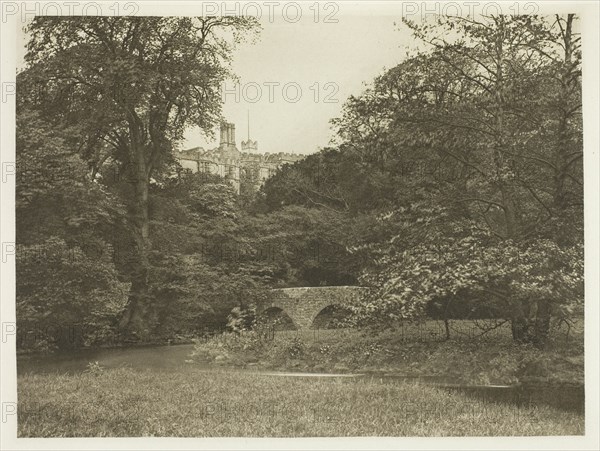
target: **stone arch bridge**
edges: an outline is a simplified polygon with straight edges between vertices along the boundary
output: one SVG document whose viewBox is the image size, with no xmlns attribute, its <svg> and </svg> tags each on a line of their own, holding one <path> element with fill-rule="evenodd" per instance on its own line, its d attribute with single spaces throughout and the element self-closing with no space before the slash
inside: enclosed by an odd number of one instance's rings
<svg viewBox="0 0 600 451">
<path fill-rule="evenodd" d="M 260 316 L 268 313 L 268 311 L 282 311 L 288 315 L 298 330 L 309 329 L 318 315 L 325 309 L 331 306 L 339 306 L 343 307 L 350 304 L 359 299 L 365 288 L 354 286 L 329 286 L 327 287 L 305 287 L 276 289 L 270 290 L 269 298 L 258 306 L 257 313 Z"/>
</svg>

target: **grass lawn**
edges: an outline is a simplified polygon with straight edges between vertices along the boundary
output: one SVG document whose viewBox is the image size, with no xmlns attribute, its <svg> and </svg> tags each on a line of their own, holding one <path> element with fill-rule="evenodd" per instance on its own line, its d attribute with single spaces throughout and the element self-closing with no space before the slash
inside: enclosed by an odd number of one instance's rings
<svg viewBox="0 0 600 451">
<path fill-rule="evenodd" d="M 73 375 L 21 375 L 18 380 L 19 412 L 18 437 L 86 437 L 134 436 L 201 437 L 221 436 L 272 437 L 336 436 L 493 436 L 580 435 L 584 433 L 584 418 L 580 415 L 544 407 L 518 407 L 506 404 L 492 404 L 433 387 L 409 383 L 387 382 L 375 379 L 327 378 L 289 378 L 223 370 L 203 371 L 192 365 L 179 371 L 158 371 L 123 369 L 113 369 Z"/>
</svg>

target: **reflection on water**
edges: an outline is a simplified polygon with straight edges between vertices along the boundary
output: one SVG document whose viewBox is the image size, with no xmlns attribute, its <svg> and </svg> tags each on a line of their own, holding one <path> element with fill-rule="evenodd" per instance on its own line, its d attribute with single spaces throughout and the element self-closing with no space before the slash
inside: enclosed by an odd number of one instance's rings
<svg viewBox="0 0 600 451">
<path fill-rule="evenodd" d="M 407 377 L 403 375 L 383 374 L 343 374 L 275 372 L 236 369 L 232 371 L 247 371 L 266 376 L 289 377 L 324 377 L 369 378 L 387 380 L 393 383 L 420 382 L 456 392 L 488 402 L 508 403 L 523 406 L 547 405 L 560 409 L 584 414 L 584 387 L 576 385 L 557 386 L 537 385 L 505 386 L 473 386 L 453 383 L 456 382 L 446 377 L 434 376 Z M 18 356 L 17 367 L 19 374 L 76 373 L 85 370 L 88 363 L 97 361 L 101 367 L 116 368 L 126 367 L 136 369 L 154 369 L 164 371 L 176 371 L 182 367 L 189 365 L 191 353 L 194 349 L 193 343 L 184 345 L 139 347 L 115 349 L 97 349 L 47 355 L 36 355 Z M 194 362 L 194 367 L 209 371 L 216 369 L 207 364 L 202 367 Z"/>
<path fill-rule="evenodd" d="M 84 350 L 46 355 L 34 355 L 19 356 L 17 360 L 17 370 L 19 374 L 32 373 L 42 374 L 47 373 L 76 373 L 85 370 L 88 363 L 97 361 L 102 367 L 109 368 L 127 367 L 137 369 L 147 369 L 176 370 L 182 366 L 187 365 L 185 361 L 189 359 L 194 348 L 194 344 L 182 344 L 184 345 L 120 348 Z"/>
</svg>

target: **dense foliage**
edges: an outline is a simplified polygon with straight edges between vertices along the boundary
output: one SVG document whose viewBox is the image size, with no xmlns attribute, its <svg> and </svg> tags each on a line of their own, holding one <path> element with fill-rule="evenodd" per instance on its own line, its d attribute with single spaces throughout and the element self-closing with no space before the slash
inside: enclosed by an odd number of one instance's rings
<svg viewBox="0 0 600 451">
<path fill-rule="evenodd" d="M 256 19 L 241 17 L 43 17 L 39 16 L 27 27 L 31 37 L 26 56 L 28 67 L 20 76 L 20 107 L 38 109 L 56 125 L 66 125 L 75 128 L 80 139 L 77 145 L 80 154 L 88 163 L 94 177 L 106 161 L 114 161 L 127 183 L 122 184 L 120 192 L 128 211 L 128 222 L 136 261 L 130 267 L 131 288 L 127 305 L 120 320 L 121 327 L 136 335 L 146 334 L 154 313 L 149 303 L 150 255 L 152 248 L 148 210 L 150 180 L 164 171 L 173 160 L 172 152 L 182 140 L 184 132 L 189 126 L 196 126 L 208 133 L 220 118 L 221 104 L 220 85 L 229 75 L 228 65 L 233 45 L 257 29 Z"/>
<path fill-rule="evenodd" d="M 87 177 L 85 164 L 69 144 L 70 130 L 54 129 L 34 112 L 24 112 L 17 117 L 17 163 L 16 212 L 18 249 L 16 267 L 17 308 L 19 344 L 23 347 L 77 346 L 89 342 L 102 341 L 112 333 L 115 317 L 123 308 L 126 302 L 129 284 L 119 276 L 112 258 L 112 234 L 126 231 L 123 222 L 124 208 L 115 197 Z"/>
<path fill-rule="evenodd" d="M 143 337 L 169 337 L 229 328 L 236 331 L 251 327 L 252 308 L 270 287 L 362 284 L 371 287 L 369 296 L 353 307 L 357 322 L 383 327 L 405 320 L 420 320 L 433 311 L 476 317 L 491 315 L 511 322 L 514 340 L 544 346 L 553 320 L 564 322 L 583 311 L 583 199 L 580 40 L 574 15 L 562 17 L 505 16 L 480 18 L 440 17 L 433 23 L 406 23 L 425 47 L 375 79 L 362 94 L 348 98 L 341 117 L 332 121 L 339 140 L 333 145 L 292 165 L 285 165 L 255 193 L 250 173 L 243 176 L 240 196 L 221 177 L 187 173 L 174 162 L 172 153 L 187 126 L 197 125 L 207 132 L 219 118 L 221 104 L 214 93 L 226 73 L 231 43 L 222 35 L 232 32 L 234 41 L 256 27 L 250 19 L 134 18 L 38 18 L 32 23 L 28 69 L 19 75 L 18 132 L 17 240 L 23 247 L 18 259 L 18 302 L 20 326 L 46 320 L 60 322 L 77 320 Z M 36 246 L 60 258 L 35 262 L 32 249 Z M 68 251 L 78 258 L 66 260 Z"/>
<path fill-rule="evenodd" d="M 544 345 L 553 318 L 567 322 L 583 305 L 583 199 L 580 40 L 574 15 L 562 17 L 502 16 L 481 18 L 441 17 L 427 24 L 405 23 L 428 49 L 415 53 L 380 76 L 359 96 L 352 96 L 345 105 L 342 117 L 332 121 L 338 132 L 339 144 L 286 169 L 264 184 L 265 208 L 273 210 L 283 205 L 297 204 L 346 214 L 354 222 L 350 250 L 362 262 L 360 283 L 373 287 L 371 296 L 355 308 L 362 321 L 379 325 L 422 318 L 433 304 L 446 305 L 450 299 L 460 298 L 471 307 L 512 321 L 514 340 Z"/>
</svg>

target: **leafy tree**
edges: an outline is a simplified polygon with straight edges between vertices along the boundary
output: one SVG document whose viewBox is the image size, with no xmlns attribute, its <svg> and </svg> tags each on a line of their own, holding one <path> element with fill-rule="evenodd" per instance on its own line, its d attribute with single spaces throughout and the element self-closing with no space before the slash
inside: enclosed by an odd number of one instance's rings
<svg viewBox="0 0 600 451">
<path fill-rule="evenodd" d="M 274 211 L 289 205 L 300 205 L 312 208 L 326 209 L 339 214 L 348 214 L 352 215 L 394 205 L 403 174 L 397 171 L 392 171 L 389 163 L 382 167 L 357 150 L 359 144 L 345 143 L 338 148 L 326 148 L 291 165 L 286 165 L 279 169 L 274 176 L 267 179 L 261 190 L 258 204 L 262 203 L 263 211 Z"/>
<path fill-rule="evenodd" d="M 316 154 L 308 156 L 292 165 L 288 164 L 279 169 L 275 175 L 267 179 L 261 190 L 265 197 L 267 209 L 271 211 L 290 205 L 303 205 L 309 207 L 319 207 L 338 212 L 348 211 L 351 207 L 348 203 L 349 194 L 345 188 L 349 188 L 342 177 L 344 173 L 339 166 L 344 163 L 342 156 L 334 149 L 326 149 Z"/>
<path fill-rule="evenodd" d="M 55 236 L 51 236 L 41 243 L 20 246 L 17 256 L 17 314 L 19 329 L 19 343 L 22 348 L 39 348 L 46 350 L 53 347 L 63 348 L 74 348 L 86 345 L 101 343 L 106 340 L 116 338 L 115 320 L 122 311 L 126 303 L 129 284 L 120 280 L 111 259 L 111 255 L 105 253 L 100 257 L 86 252 L 77 246 L 70 246 L 62 239 Z"/>
<path fill-rule="evenodd" d="M 448 90 L 452 98 L 431 111 L 418 111 L 415 119 L 420 122 L 436 124 L 435 131 L 452 143 L 463 129 L 476 140 L 468 146 L 468 154 L 456 152 L 445 144 L 439 147 L 440 152 L 469 166 L 474 172 L 472 187 L 460 201 L 467 203 L 471 211 L 499 207 L 493 219 L 484 213 L 481 219 L 488 220 L 494 233 L 509 239 L 527 238 L 538 232 L 539 225 L 578 205 L 581 199 L 579 164 L 582 160 L 579 64 L 577 41 L 572 28 L 574 15 L 565 18 L 557 17 L 552 21 L 528 16 L 482 18 L 481 22 L 466 18 L 450 18 L 441 20 L 434 26 L 409 24 L 416 34 L 435 48 L 448 74 L 455 76 L 466 88 Z M 565 139 L 547 131 L 555 125 L 571 122 L 568 133 L 573 140 L 566 145 Z M 553 212 L 546 194 L 547 176 L 552 178 L 552 199 L 566 199 Z M 452 31 L 457 38 L 451 41 L 441 34 Z M 433 91 L 438 98 L 442 91 L 436 87 Z M 566 184 L 567 179 L 574 184 L 574 189 Z"/>
<path fill-rule="evenodd" d="M 330 209 L 295 206 L 288 206 L 270 214 L 251 216 L 244 219 L 242 230 L 245 244 L 254 246 L 260 253 L 260 259 L 267 263 L 274 277 L 273 282 L 280 286 L 352 285 L 356 283 L 360 265 L 359 259 L 348 251 L 347 247 L 352 241 L 352 223 L 348 216 Z"/>
<path fill-rule="evenodd" d="M 28 28 L 31 36 L 26 57 L 28 69 L 19 76 L 21 91 L 30 94 L 22 96 L 22 102 L 35 105 L 43 114 L 77 128 L 81 153 L 89 163 L 94 176 L 104 162 L 114 160 L 130 183 L 126 192 L 126 202 L 137 256 L 128 305 L 121 322 L 122 326 L 142 334 L 149 332 L 144 324 L 154 316 L 149 308 L 148 283 L 149 254 L 151 247 L 148 211 L 149 183 L 154 173 L 158 173 L 172 161 L 172 151 L 181 140 L 185 129 L 193 125 L 207 132 L 218 121 L 221 107 L 219 87 L 226 76 L 233 42 L 256 29 L 256 21 L 248 17 L 36 17 Z"/>
<path fill-rule="evenodd" d="M 17 115 L 17 176 L 16 199 L 17 237 L 17 312 L 20 347 L 75 347 L 112 337 L 117 316 L 122 313 L 126 302 L 129 284 L 121 280 L 113 262 L 112 235 L 123 228 L 124 207 L 100 185 L 90 180 L 85 163 L 69 143 L 71 130 L 52 127 L 35 112 L 24 110 Z"/>
<path fill-rule="evenodd" d="M 230 313 L 234 307 L 245 308 L 254 303 L 260 290 L 277 278 L 275 264 L 267 258 L 260 256 L 259 241 L 250 238 L 243 212 L 236 201 L 235 194 L 229 182 L 221 177 L 202 173 L 183 172 L 177 177 L 151 187 L 149 213 L 153 244 L 152 251 L 149 256 L 150 270 L 149 293 L 156 316 L 148 325 L 154 336 L 167 338 L 176 335 L 195 335 L 224 330 Z"/>
<path fill-rule="evenodd" d="M 240 168 L 240 194 L 238 200 L 239 204 L 247 211 L 251 212 L 255 210 L 255 204 L 259 198 L 258 189 L 261 183 L 260 176 L 260 168 L 257 166 L 249 166 L 251 167 Z"/>
<path fill-rule="evenodd" d="M 434 23 L 408 24 L 419 38 L 430 44 L 432 50 L 413 56 L 375 80 L 374 85 L 363 96 L 349 99 L 342 118 L 334 122 L 348 152 L 354 152 L 371 167 L 390 173 L 408 167 L 394 206 L 379 216 L 384 231 L 376 241 L 363 240 L 357 250 L 373 257 L 362 281 L 378 288 L 365 310 L 382 320 L 422 316 L 427 303 L 441 296 L 454 295 L 465 290 L 492 297 L 512 323 L 514 340 L 545 343 L 551 315 L 562 316 L 582 303 L 582 223 L 580 81 L 578 39 L 574 32 L 574 15 L 552 19 L 529 17 L 440 18 Z M 560 289 L 553 280 L 563 281 Z"/>
</svg>

